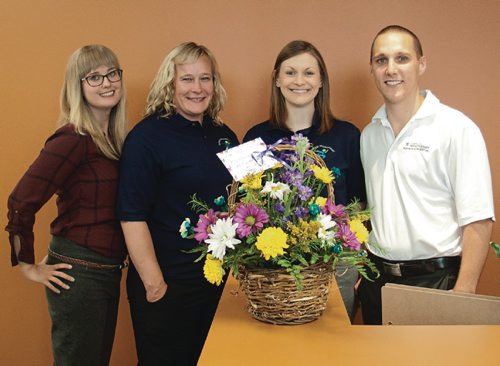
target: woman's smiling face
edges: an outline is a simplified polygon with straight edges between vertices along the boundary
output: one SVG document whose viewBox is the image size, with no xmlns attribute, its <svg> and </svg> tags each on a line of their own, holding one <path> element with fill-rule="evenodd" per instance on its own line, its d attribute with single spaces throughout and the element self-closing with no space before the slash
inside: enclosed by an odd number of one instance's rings
<svg viewBox="0 0 500 366">
<path fill-rule="evenodd" d="M 176 74 L 174 86 L 175 90 L 173 99 L 177 112 L 187 119 L 202 122 L 204 112 L 208 109 L 214 93 L 214 84 L 212 70 L 212 66 L 209 58 L 205 56 L 200 56 L 197 61 L 191 64 L 180 64 L 176 65 Z"/>
<path fill-rule="evenodd" d="M 306 52 L 292 57 L 282 62 L 280 66 L 279 73 L 276 79 L 276 86 L 280 89 L 282 94 L 286 101 L 287 105 L 298 107 L 305 107 L 313 104 L 316 97 L 322 85 L 320 70 L 317 59 Z"/>
</svg>

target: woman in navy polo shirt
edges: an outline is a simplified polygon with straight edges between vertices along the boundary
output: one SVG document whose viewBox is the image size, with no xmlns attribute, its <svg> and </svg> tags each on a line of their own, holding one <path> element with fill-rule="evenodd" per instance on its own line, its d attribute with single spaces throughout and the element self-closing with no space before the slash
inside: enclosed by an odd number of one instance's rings
<svg viewBox="0 0 500 366">
<path fill-rule="evenodd" d="M 290 137 L 295 133 L 300 133 L 308 138 L 311 143 L 330 147 L 335 151 L 326 153 L 325 162 L 330 169 L 334 167 L 340 169 L 340 176 L 337 176 L 335 184 L 335 203 L 345 205 L 356 199 L 365 202 L 366 198 L 363 173 L 360 157 L 359 146 L 360 132 L 355 126 L 348 122 L 335 119 L 330 108 L 330 96 L 328 72 L 324 61 L 318 50 L 309 42 L 297 40 L 289 43 L 282 49 L 277 57 L 272 75 L 271 105 L 270 119 L 251 128 L 244 137 L 244 142 L 260 137 L 268 144 L 272 144 L 281 138 Z M 339 265 L 336 272 L 336 279 L 351 321 L 354 314 L 354 286 L 358 277 L 357 271 L 353 268 Z"/>
<path fill-rule="evenodd" d="M 211 285 L 203 276 L 202 263 L 193 263 L 197 256 L 184 253 L 198 245 L 196 241 L 181 238 L 178 230 L 182 221 L 188 216 L 194 224 L 199 218 L 187 205 L 194 193 L 208 204 L 226 193 L 226 187 L 233 179 L 216 155 L 227 147 L 238 145 L 237 136 L 218 118 L 226 99 L 215 58 L 206 47 L 189 42 L 175 47 L 165 58 L 150 88 L 144 119 L 136 125 L 127 137 L 123 148 L 118 199 L 118 217 L 121 221 L 132 264 L 128 273 L 127 286 L 139 364 L 144 365 L 196 365 L 224 287 Z"/>
</svg>

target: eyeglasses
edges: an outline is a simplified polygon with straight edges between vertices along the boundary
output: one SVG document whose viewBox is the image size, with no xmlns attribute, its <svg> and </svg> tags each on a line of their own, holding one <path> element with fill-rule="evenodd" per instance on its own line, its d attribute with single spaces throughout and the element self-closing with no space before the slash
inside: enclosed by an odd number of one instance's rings
<svg viewBox="0 0 500 366">
<path fill-rule="evenodd" d="M 115 69 L 108 72 L 108 73 L 104 75 L 98 74 L 93 74 L 85 77 L 80 80 L 82 81 L 86 81 L 90 87 L 97 87 L 103 84 L 104 80 L 104 78 L 107 78 L 110 83 L 114 83 L 120 81 L 122 77 L 123 70 L 119 69 Z"/>
</svg>

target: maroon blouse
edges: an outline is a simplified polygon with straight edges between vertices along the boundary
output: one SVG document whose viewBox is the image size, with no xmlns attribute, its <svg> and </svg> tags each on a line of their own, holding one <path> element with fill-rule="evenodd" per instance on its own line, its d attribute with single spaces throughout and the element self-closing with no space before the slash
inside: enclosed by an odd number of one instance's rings
<svg viewBox="0 0 500 366">
<path fill-rule="evenodd" d="M 119 223 L 115 218 L 115 208 L 119 162 L 108 158 L 100 153 L 90 136 L 77 134 L 73 125 L 67 124 L 56 131 L 46 142 L 40 154 L 15 187 L 8 200 L 8 224 L 5 230 L 9 232 L 12 265 L 19 264 L 14 248 L 14 235 L 19 236 L 21 244 L 19 260 L 28 263 L 34 263 L 34 239 L 33 228 L 36 213 L 51 197 L 55 192 L 57 199 L 58 216 L 51 224 L 51 234 L 64 237 L 105 256 L 123 259 L 127 253 L 122 232 Z"/>
</svg>

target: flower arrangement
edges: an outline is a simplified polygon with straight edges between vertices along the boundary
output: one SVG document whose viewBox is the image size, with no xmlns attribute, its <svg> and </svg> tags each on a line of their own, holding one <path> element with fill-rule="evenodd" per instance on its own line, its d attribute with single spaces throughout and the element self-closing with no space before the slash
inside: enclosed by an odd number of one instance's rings
<svg viewBox="0 0 500 366">
<path fill-rule="evenodd" d="M 276 163 L 274 167 L 261 172 L 249 175 L 236 184 L 236 188 L 229 197 L 229 206 L 221 196 L 215 202 L 219 210 L 214 210 L 194 195 L 190 203 L 193 210 L 200 214 L 196 225 L 192 225 L 188 218 L 182 223 L 179 231 L 183 237 L 196 239 L 201 245 L 189 252 L 200 252 L 197 262 L 204 258 L 204 276 L 210 283 L 220 285 L 227 270 L 232 270 L 236 276 L 240 268 L 284 268 L 295 280 L 297 289 L 301 289 L 301 270 L 317 263 L 329 264 L 334 268 L 340 262 L 353 266 L 366 278 L 365 265 L 377 274 L 375 266 L 370 262 L 363 247 L 368 238 L 368 231 L 364 224 L 369 218 L 369 212 L 360 210 L 359 202 L 353 202 L 347 206 L 333 204 L 333 183 L 340 173 L 338 169 L 328 169 L 321 158 L 332 150 L 323 146 L 313 147 L 305 136 L 295 135 L 290 139 L 271 146 L 264 153 L 271 151 Z"/>
</svg>

